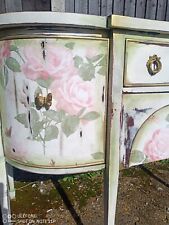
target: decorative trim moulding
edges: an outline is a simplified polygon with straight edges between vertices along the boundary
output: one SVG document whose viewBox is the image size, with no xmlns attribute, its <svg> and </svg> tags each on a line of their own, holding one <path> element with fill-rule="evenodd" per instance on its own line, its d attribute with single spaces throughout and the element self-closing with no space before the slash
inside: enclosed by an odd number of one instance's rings
<svg viewBox="0 0 169 225">
<path fill-rule="evenodd" d="M 5 27 L 15 27 L 29 25 L 45 25 L 52 26 L 56 25 L 58 26 L 60 25 L 78 27 L 83 26 L 83 28 L 97 28 L 104 29 L 108 26 L 106 26 L 107 22 L 107 18 L 105 17 L 92 15 L 88 15 L 71 13 L 67 13 L 49 12 L 18 12 L 14 13 L 9 13 L 1 14 L 0 17 L 0 28 Z"/>
<path fill-rule="evenodd" d="M 79 27 L 87 28 L 91 28 L 110 29 L 110 28 L 130 30 L 150 32 L 161 33 L 169 33 L 169 23 L 165 21 L 154 21 L 146 19 L 134 18 L 125 16 L 113 15 L 107 17 L 101 16 L 72 13 L 49 12 L 18 12 L 14 13 L 6 13 L 0 15 L 0 28 L 7 27 L 15 27 L 29 25 L 36 25 L 34 26 L 41 25 L 53 26 L 55 25 L 59 26 L 59 25 Z"/>
</svg>

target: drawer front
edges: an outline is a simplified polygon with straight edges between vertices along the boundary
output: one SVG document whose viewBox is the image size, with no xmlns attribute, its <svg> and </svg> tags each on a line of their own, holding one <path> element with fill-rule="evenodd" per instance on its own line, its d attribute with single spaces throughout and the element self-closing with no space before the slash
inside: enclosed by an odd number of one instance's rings
<svg viewBox="0 0 169 225">
<path fill-rule="evenodd" d="M 169 43 L 159 43 L 142 42 L 131 40 L 127 40 L 126 45 L 125 63 L 124 86 L 147 86 L 168 85 L 169 83 Z"/>
<path fill-rule="evenodd" d="M 131 166 L 160 160 L 169 158 L 169 93 L 157 93 L 155 94 L 127 94 L 123 95 L 123 115 L 122 120 L 121 141 L 121 145 L 120 149 L 121 153 L 121 158 L 126 160 L 123 163 L 127 166 Z"/>
</svg>

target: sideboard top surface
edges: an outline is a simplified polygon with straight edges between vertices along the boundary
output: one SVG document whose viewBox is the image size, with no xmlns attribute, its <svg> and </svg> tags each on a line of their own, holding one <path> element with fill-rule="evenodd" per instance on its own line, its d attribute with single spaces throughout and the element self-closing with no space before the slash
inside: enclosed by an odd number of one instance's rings
<svg viewBox="0 0 169 225">
<path fill-rule="evenodd" d="M 14 13 L 9 13 L 1 14 L 0 17 L 0 28 L 8 27 L 29 26 L 39 26 L 43 25 L 48 26 L 62 26 L 88 28 L 94 28 L 105 29 L 107 26 L 107 19 L 106 17 L 91 15 L 77 14 L 71 13 L 67 13 L 47 12 L 18 12 Z"/>
<path fill-rule="evenodd" d="M 163 21 L 156 21 L 148 19 L 143 19 L 130 17 L 126 16 L 112 15 L 108 17 L 108 27 L 111 28 L 123 29 L 127 30 L 142 31 L 146 32 L 163 33 L 169 33 L 169 22 Z"/>
<path fill-rule="evenodd" d="M 110 28 L 118 29 L 149 32 L 160 33 L 169 33 L 169 22 L 163 21 L 154 21 L 147 19 L 143 19 L 124 16 L 115 15 L 111 15 L 108 17 L 92 15 L 79 14 L 71 13 L 46 12 L 45 12 L 18 12 L 14 13 L 6 13 L 0 15 L 0 28 L 20 27 L 33 26 L 49 26 L 74 27 L 94 29 L 112 29 Z"/>
</svg>

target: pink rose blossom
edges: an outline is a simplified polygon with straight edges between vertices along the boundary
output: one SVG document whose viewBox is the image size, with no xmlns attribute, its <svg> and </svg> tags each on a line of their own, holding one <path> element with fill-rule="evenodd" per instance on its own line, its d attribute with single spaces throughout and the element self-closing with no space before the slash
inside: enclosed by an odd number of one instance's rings
<svg viewBox="0 0 169 225">
<path fill-rule="evenodd" d="M 85 108 L 90 109 L 93 107 L 94 101 L 94 96 L 93 87 L 92 83 L 88 81 L 84 81 L 78 76 L 73 76 L 66 82 L 61 83 L 58 87 L 58 84 L 56 80 L 52 85 L 51 88 L 53 95 L 57 102 L 56 107 L 59 110 L 63 110 L 70 114 L 71 115 L 77 115 L 81 109 Z"/>
<path fill-rule="evenodd" d="M 46 79 L 48 79 L 49 74 L 48 73 L 45 68 L 45 60 L 44 62 L 42 54 L 39 49 L 40 48 L 30 46 L 26 46 L 23 51 L 25 59 L 26 62 L 22 65 L 22 70 L 25 75 L 30 79 L 35 80 L 39 78 Z"/>
<path fill-rule="evenodd" d="M 2 41 L 2 46 L 0 46 L 0 64 L 2 64 L 3 59 L 10 57 L 10 45 L 11 41 L 4 41 L 3 43 Z"/>
<path fill-rule="evenodd" d="M 52 77 L 56 79 L 66 79 L 73 75 L 77 74 L 77 70 L 74 65 L 73 55 L 72 54 L 71 50 L 68 49 L 64 47 L 54 47 L 50 45 L 48 45 L 46 51 L 46 62 L 47 60 L 46 68 L 50 75 Z"/>
<path fill-rule="evenodd" d="M 162 159 L 165 159 L 169 157 L 169 128 L 162 128 L 164 129 L 159 129 L 155 131 L 154 132 L 151 139 L 145 144 L 144 148 L 144 152 L 146 156 L 147 156 L 150 161 L 154 161 Z"/>
<path fill-rule="evenodd" d="M 89 59 L 94 57 L 94 56 L 98 55 L 98 50 L 95 46 L 95 48 L 93 47 L 89 47 L 91 48 L 87 48 L 86 51 L 86 57 L 90 58 Z"/>
<path fill-rule="evenodd" d="M 35 80 L 39 78 L 46 79 L 50 78 L 57 79 L 65 79 L 71 75 L 77 73 L 74 64 L 73 56 L 70 50 L 64 47 L 58 47 L 50 45 L 47 45 L 45 51 L 45 60 L 43 57 L 42 50 L 36 47 L 30 46 L 26 46 L 23 51 L 24 52 L 25 60 L 26 62 L 23 64 L 22 69 L 23 73 L 30 79 Z"/>
</svg>

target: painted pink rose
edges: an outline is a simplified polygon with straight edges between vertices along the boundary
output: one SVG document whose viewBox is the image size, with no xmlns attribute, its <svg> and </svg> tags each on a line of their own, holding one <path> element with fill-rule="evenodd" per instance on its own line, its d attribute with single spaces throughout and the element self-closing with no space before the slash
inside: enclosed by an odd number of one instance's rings
<svg viewBox="0 0 169 225">
<path fill-rule="evenodd" d="M 144 152 L 146 156 L 147 156 L 150 161 L 155 161 L 157 160 L 169 158 L 169 128 L 162 128 L 164 129 L 159 129 L 155 131 L 154 132 L 152 136 L 151 140 L 150 140 L 145 144 L 144 148 Z"/>
<path fill-rule="evenodd" d="M 39 78 L 46 79 L 48 79 L 49 74 L 48 73 L 45 68 L 45 62 L 43 58 L 42 53 L 39 49 L 39 48 L 31 46 L 27 46 L 23 49 L 24 59 L 25 57 L 25 62 L 21 67 L 22 72 L 28 77 L 26 78 L 32 79 L 30 80 L 35 80 Z"/>
<path fill-rule="evenodd" d="M 67 48 L 63 47 L 55 47 L 51 45 L 48 45 L 46 49 L 46 59 L 47 63 L 46 64 L 46 68 L 52 78 L 61 80 L 64 79 L 64 80 L 68 78 L 73 75 L 77 74 L 77 68 L 75 68 L 74 63 L 73 55 L 71 50 Z"/>
<path fill-rule="evenodd" d="M 25 75 L 30 79 L 35 80 L 39 78 L 43 79 L 47 79 L 50 77 L 54 79 L 67 79 L 70 75 L 78 73 L 74 65 L 73 55 L 72 54 L 70 50 L 64 47 L 58 47 L 50 45 L 47 45 L 45 51 L 45 60 L 43 57 L 43 53 L 41 49 L 33 46 L 26 46 L 23 51 L 25 60 L 25 62 L 22 66 L 22 70 Z"/>
<path fill-rule="evenodd" d="M 4 59 L 10 57 L 10 45 L 11 41 L 5 41 L 3 42 L 2 43 L 2 47 L 0 44 L 0 64 L 2 64 L 3 60 Z"/>
<path fill-rule="evenodd" d="M 71 115 L 77 115 L 81 109 L 86 108 L 91 110 L 94 104 L 94 94 L 93 87 L 92 83 L 88 81 L 84 81 L 78 76 L 72 76 L 70 79 L 65 82 L 61 83 L 58 87 L 58 85 L 57 81 L 54 82 L 51 87 L 51 92 L 52 90 L 53 95 L 57 102 L 56 107 L 59 110 L 63 110 L 70 114 Z"/>
<path fill-rule="evenodd" d="M 91 48 L 87 48 L 86 51 L 86 57 L 88 57 L 90 59 L 97 55 L 98 55 L 98 49 L 95 47 L 89 47 Z"/>
</svg>

